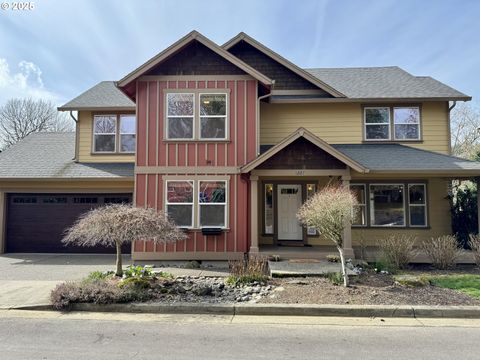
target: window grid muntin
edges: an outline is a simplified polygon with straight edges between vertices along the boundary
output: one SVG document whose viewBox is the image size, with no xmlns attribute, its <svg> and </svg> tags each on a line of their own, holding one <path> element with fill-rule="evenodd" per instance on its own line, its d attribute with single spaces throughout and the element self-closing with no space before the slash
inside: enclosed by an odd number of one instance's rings
<svg viewBox="0 0 480 360">
<path fill-rule="evenodd" d="M 427 205 L 428 203 L 427 196 L 427 188 L 425 183 L 408 183 L 408 200 L 409 210 L 408 223 L 410 227 L 419 228 L 424 228 L 428 226 L 428 217 L 427 213 L 428 209 Z M 423 188 L 424 200 L 423 204 L 412 204 L 410 201 L 410 188 L 414 186 L 422 186 Z M 424 225 L 412 225 L 411 222 L 411 213 L 410 209 L 413 207 L 423 207 L 424 209 Z"/>
<path fill-rule="evenodd" d="M 191 225 L 189 226 L 179 226 L 177 227 L 182 228 L 189 229 L 194 228 L 194 221 L 195 215 L 194 217 L 195 207 L 195 181 L 193 180 L 188 179 L 184 180 L 166 180 L 165 183 L 165 214 L 168 214 L 168 206 L 171 205 L 176 205 L 191 206 L 192 211 L 191 221 Z M 190 202 L 169 202 L 168 199 L 168 189 L 169 183 L 188 183 L 191 185 L 192 189 L 192 201 Z"/>
<path fill-rule="evenodd" d="M 195 132 L 196 128 L 195 124 L 196 104 L 196 99 L 195 93 L 187 92 L 167 92 L 166 95 L 166 105 L 165 103 L 166 111 L 166 117 L 165 128 L 166 132 L 165 134 L 166 139 L 171 140 L 191 140 L 195 139 Z M 169 97 L 176 95 L 192 95 L 192 115 L 170 115 L 168 105 Z M 192 137 L 180 138 L 174 138 L 170 137 L 169 130 L 170 119 L 182 119 L 180 118 L 192 119 Z"/>
</svg>

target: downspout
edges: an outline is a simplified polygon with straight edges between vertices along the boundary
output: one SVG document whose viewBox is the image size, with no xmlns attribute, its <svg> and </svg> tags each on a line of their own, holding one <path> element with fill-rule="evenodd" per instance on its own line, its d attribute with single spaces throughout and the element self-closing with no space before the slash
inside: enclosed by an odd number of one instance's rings
<svg viewBox="0 0 480 360">
<path fill-rule="evenodd" d="M 275 84 L 275 80 L 272 80 L 272 85 L 268 94 L 261 96 L 257 98 L 256 115 L 257 122 L 256 137 L 257 148 L 256 150 L 257 156 L 260 155 L 260 101 L 269 97 L 272 95 L 272 90 Z"/>
<path fill-rule="evenodd" d="M 73 160 L 76 162 L 78 162 L 78 151 L 79 143 L 78 145 L 79 139 L 79 123 L 78 118 L 75 118 L 72 111 L 69 111 L 70 116 L 73 120 L 75 123 L 75 152 Z"/>
<path fill-rule="evenodd" d="M 453 101 L 452 105 L 448 107 L 448 133 L 449 143 L 448 141 L 449 147 L 448 145 L 449 151 L 449 155 L 453 154 L 452 153 L 452 149 L 451 126 L 451 112 L 455 107 L 457 103 L 457 101 Z"/>
</svg>

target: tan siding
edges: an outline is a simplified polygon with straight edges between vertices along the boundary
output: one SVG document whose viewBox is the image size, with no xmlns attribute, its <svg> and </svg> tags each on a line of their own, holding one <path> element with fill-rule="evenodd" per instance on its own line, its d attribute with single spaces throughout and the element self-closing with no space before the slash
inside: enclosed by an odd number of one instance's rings
<svg viewBox="0 0 480 360">
<path fill-rule="evenodd" d="M 363 120 L 362 103 L 349 103 L 295 104 L 276 104 L 262 103 L 260 110 L 260 144 L 265 145 L 274 145 L 300 127 L 304 127 L 312 132 L 330 144 L 342 143 L 361 143 L 363 139 Z M 444 102 L 427 102 L 422 104 L 422 126 L 423 142 L 418 143 L 406 143 L 412 146 L 428 150 L 445 153 L 449 153 L 448 124 L 447 108 Z"/>
<path fill-rule="evenodd" d="M 79 162 L 135 162 L 135 155 L 131 154 L 126 155 L 122 154 L 92 154 L 92 132 L 93 116 L 92 112 L 86 111 L 80 111 L 78 116 L 79 122 L 79 139 L 78 143 L 79 149 L 78 154 L 79 158 Z"/>
</svg>

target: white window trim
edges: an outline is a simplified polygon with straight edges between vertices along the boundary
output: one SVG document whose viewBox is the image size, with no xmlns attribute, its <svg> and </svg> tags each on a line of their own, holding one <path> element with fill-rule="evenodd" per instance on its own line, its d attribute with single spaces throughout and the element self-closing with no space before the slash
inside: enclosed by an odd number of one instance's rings
<svg viewBox="0 0 480 360">
<path fill-rule="evenodd" d="M 198 135 L 198 139 L 202 140 L 213 141 L 224 141 L 228 139 L 228 122 L 229 106 L 228 108 L 229 98 L 228 93 L 224 92 L 218 92 L 214 93 L 206 92 L 198 93 L 198 107 L 199 105 L 198 114 L 199 114 L 198 119 L 198 128 L 199 130 Z M 225 95 L 225 115 L 210 115 L 212 116 L 205 115 L 201 115 L 200 109 L 201 103 L 201 95 Z M 225 138 L 205 138 L 201 136 L 201 132 L 202 128 L 201 121 L 202 118 L 225 118 Z"/>
<path fill-rule="evenodd" d="M 418 106 L 395 106 L 397 107 L 393 107 L 393 132 L 394 140 L 397 141 L 418 141 L 422 139 L 421 128 L 421 114 L 420 107 Z M 418 122 L 413 124 L 419 125 L 418 126 L 418 138 L 412 139 L 398 139 L 396 136 L 395 126 L 398 125 L 414 125 L 412 124 L 397 124 L 395 121 L 395 109 L 407 109 L 409 108 L 414 108 L 418 110 Z"/>
<path fill-rule="evenodd" d="M 135 143 L 136 145 L 137 138 L 136 133 L 135 129 L 134 131 L 133 133 L 123 133 L 121 128 L 122 124 L 122 119 L 125 117 L 131 117 L 133 116 L 135 120 L 135 128 L 136 130 L 137 126 L 137 119 L 136 114 L 121 114 L 119 117 L 119 124 L 118 128 L 119 136 L 118 142 L 119 140 L 119 152 L 121 153 L 130 154 L 134 154 L 136 150 L 130 151 L 122 151 L 122 135 L 134 135 L 135 137 Z"/>
<path fill-rule="evenodd" d="M 409 227 L 420 228 L 424 228 L 428 227 L 428 200 L 427 187 L 425 183 L 408 183 L 408 199 L 409 213 L 409 217 L 408 221 Z M 424 190 L 424 200 L 425 198 L 424 204 L 411 204 L 410 201 L 410 188 L 413 186 L 422 186 Z M 424 216 L 425 224 L 423 225 L 412 225 L 411 222 L 411 213 L 410 208 L 412 207 L 424 207 L 425 209 Z"/>
<path fill-rule="evenodd" d="M 168 205 L 190 205 L 192 208 L 192 212 L 191 225 L 189 226 L 178 226 L 179 228 L 186 229 L 191 229 L 195 228 L 195 206 L 196 200 L 195 202 L 196 186 L 196 181 L 190 179 L 186 179 L 184 180 L 166 180 L 165 183 L 165 191 L 164 195 L 165 203 L 165 214 L 168 215 Z M 169 183 L 173 183 L 175 182 L 188 182 L 192 184 L 192 202 L 186 203 L 172 203 L 168 202 L 168 185 Z"/>
<path fill-rule="evenodd" d="M 403 228 L 407 227 L 407 223 L 406 214 L 407 216 L 406 207 L 406 201 L 405 194 L 406 190 L 405 187 L 405 183 L 370 183 L 369 186 L 369 199 L 368 199 L 370 207 L 370 227 L 383 228 Z M 374 206 L 372 206 L 372 201 L 371 197 L 372 193 L 371 188 L 373 186 L 401 186 L 403 189 L 402 193 L 403 199 L 403 217 L 404 221 L 403 224 L 399 225 L 375 225 L 373 224 L 373 220 L 374 216 L 372 216 L 374 211 Z"/>
<path fill-rule="evenodd" d="M 195 122 L 196 115 L 195 117 L 196 111 L 196 97 L 195 93 L 189 92 L 166 92 L 165 103 L 165 137 L 167 140 L 180 141 L 188 141 L 195 140 L 196 126 Z M 168 113 L 169 109 L 168 108 L 168 100 L 170 95 L 192 95 L 193 99 L 193 106 L 192 104 L 193 114 L 186 116 L 184 115 L 174 115 L 170 116 Z M 169 118 L 192 118 L 192 138 L 169 138 Z"/>
<path fill-rule="evenodd" d="M 213 228 L 228 229 L 228 222 L 227 224 L 228 217 L 228 191 L 229 189 L 227 180 L 211 179 L 203 179 L 197 181 L 197 192 L 196 196 L 197 206 L 198 211 L 197 212 L 197 228 L 201 229 L 206 228 Z M 225 185 L 225 201 L 222 203 L 200 203 L 200 182 L 223 182 Z M 200 220 L 200 206 L 208 206 L 210 205 L 223 205 L 225 209 L 224 214 L 224 226 L 219 227 L 215 226 L 202 226 Z"/>
<path fill-rule="evenodd" d="M 367 204 L 368 198 L 367 191 L 367 187 L 365 183 L 351 183 L 350 185 L 350 189 L 354 186 L 359 186 L 363 187 L 364 195 L 364 203 L 359 203 L 358 206 L 363 207 L 365 210 L 365 220 L 364 224 L 352 224 L 352 228 L 353 227 L 363 228 L 368 226 L 368 218 L 367 214 L 368 208 Z"/>
<path fill-rule="evenodd" d="M 97 114 L 93 116 L 92 147 L 92 153 L 103 154 L 113 154 L 117 152 L 117 140 L 118 123 L 117 125 L 118 120 L 118 116 L 115 114 Z M 115 132 L 113 133 L 96 133 L 95 126 L 96 128 L 96 119 L 101 117 L 115 117 Z M 104 135 L 114 135 L 115 138 L 114 143 L 114 150 L 112 151 L 100 151 L 96 150 L 96 146 L 95 137 L 97 135 L 101 136 Z"/>
<path fill-rule="evenodd" d="M 364 107 L 363 119 L 364 127 L 364 140 L 367 141 L 377 142 L 386 141 L 390 141 L 392 140 L 391 129 L 392 128 L 391 121 L 391 109 L 390 107 L 382 106 L 379 106 L 375 107 Z M 387 109 L 388 111 L 388 122 L 382 123 L 373 123 L 367 124 L 366 119 L 366 110 L 370 110 L 368 109 Z M 367 138 L 367 127 L 370 126 L 375 126 L 377 125 L 387 125 L 388 127 L 388 138 L 382 139 L 371 139 Z"/>
</svg>

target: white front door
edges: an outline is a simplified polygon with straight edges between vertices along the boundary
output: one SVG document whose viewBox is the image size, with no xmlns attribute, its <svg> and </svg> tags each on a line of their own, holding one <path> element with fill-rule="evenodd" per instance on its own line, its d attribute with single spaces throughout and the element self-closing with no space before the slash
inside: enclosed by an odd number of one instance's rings
<svg viewBox="0 0 480 360">
<path fill-rule="evenodd" d="M 296 216 L 298 210 L 302 204 L 302 185 L 293 184 L 295 185 L 278 185 L 277 189 L 278 193 L 278 240 L 303 240 L 303 229 Z"/>
</svg>

